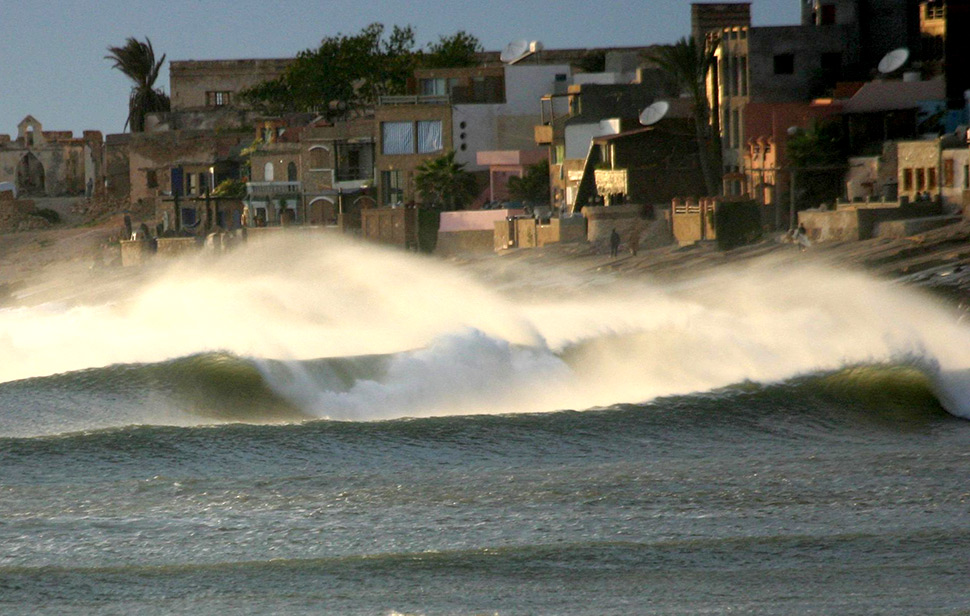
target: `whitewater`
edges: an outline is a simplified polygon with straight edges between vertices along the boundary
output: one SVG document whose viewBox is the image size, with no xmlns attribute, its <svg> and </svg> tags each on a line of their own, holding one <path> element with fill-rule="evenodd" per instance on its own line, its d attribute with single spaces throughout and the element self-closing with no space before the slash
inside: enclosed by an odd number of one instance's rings
<svg viewBox="0 0 970 616">
<path fill-rule="evenodd" d="M 0 612 L 4 613 L 405 614 L 963 613 L 970 608 L 959 573 L 970 538 L 964 523 L 969 497 L 961 480 L 970 468 L 970 331 L 957 310 L 920 291 L 847 269 L 770 259 L 702 272 L 686 280 L 622 276 L 569 264 L 485 258 L 459 264 L 336 238 L 297 236 L 121 272 L 85 272 L 43 284 L 59 298 L 0 309 Z"/>
</svg>

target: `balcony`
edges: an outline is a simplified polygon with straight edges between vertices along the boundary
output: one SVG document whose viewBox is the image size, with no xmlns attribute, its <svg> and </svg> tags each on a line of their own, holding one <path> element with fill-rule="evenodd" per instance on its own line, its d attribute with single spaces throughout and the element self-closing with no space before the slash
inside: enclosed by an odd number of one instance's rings
<svg viewBox="0 0 970 616">
<path fill-rule="evenodd" d="M 379 105 L 417 105 L 421 104 L 438 105 L 447 105 L 451 104 L 451 100 L 449 96 L 445 95 L 388 95 L 379 97 Z"/>
<path fill-rule="evenodd" d="M 535 143 L 539 145 L 548 145 L 552 143 L 553 137 L 553 128 L 551 124 L 546 124 L 542 125 L 536 125 L 534 128 Z"/>
<path fill-rule="evenodd" d="M 629 194 L 627 169 L 596 169 L 594 173 L 597 193 L 601 195 Z"/>
<path fill-rule="evenodd" d="M 294 195 L 298 195 L 302 193 L 302 186 L 300 181 L 287 181 L 283 182 L 246 182 L 247 195 L 254 197 L 270 197 Z"/>
</svg>

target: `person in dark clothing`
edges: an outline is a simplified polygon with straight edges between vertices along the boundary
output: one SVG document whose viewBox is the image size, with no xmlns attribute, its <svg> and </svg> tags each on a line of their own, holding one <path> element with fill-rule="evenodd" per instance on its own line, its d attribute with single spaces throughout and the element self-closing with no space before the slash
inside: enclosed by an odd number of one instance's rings
<svg viewBox="0 0 970 616">
<path fill-rule="evenodd" d="M 618 257 L 618 251 L 621 239 L 619 234 L 614 227 L 611 234 L 610 239 L 611 257 Z"/>
</svg>

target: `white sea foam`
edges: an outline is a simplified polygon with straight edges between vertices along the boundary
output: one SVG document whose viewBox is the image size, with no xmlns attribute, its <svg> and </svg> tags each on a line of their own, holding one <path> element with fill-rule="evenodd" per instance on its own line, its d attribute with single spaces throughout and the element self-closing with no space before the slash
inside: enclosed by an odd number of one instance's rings
<svg viewBox="0 0 970 616">
<path fill-rule="evenodd" d="M 764 262 L 757 266 L 709 274 L 685 284 L 661 284 L 643 280 L 606 280 L 602 275 L 511 269 L 499 259 L 493 268 L 456 268 L 435 260 L 326 237 L 252 246 L 218 258 L 200 257 L 178 261 L 152 274 L 150 281 L 99 305 L 0 310 L 0 382 L 115 363 L 150 362 L 211 350 L 291 361 L 288 375 L 268 370 L 265 377 L 280 393 L 315 415 L 345 419 L 578 409 L 707 390 L 746 380 L 768 382 L 851 364 L 915 358 L 934 366 L 941 399 L 951 412 L 970 418 L 970 333 L 949 310 L 918 293 L 853 272 Z M 299 359 L 393 353 L 386 375 L 339 390 L 303 371 Z"/>
</svg>

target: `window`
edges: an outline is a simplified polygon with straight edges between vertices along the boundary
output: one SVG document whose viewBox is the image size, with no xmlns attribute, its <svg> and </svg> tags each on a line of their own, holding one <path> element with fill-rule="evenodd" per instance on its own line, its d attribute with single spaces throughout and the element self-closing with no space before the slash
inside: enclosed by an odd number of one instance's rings
<svg viewBox="0 0 970 616">
<path fill-rule="evenodd" d="M 199 187 L 199 178 L 198 174 L 190 173 L 186 173 L 187 186 L 186 193 L 190 195 L 197 194 Z"/>
<path fill-rule="evenodd" d="M 913 169 L 909 168 L 903 169 L 903 192 L 910 192 L 913 188 Z"/>
<path fill-rule="evenodd" d="M 443 78 L 425 78 L 420 80 L 420 89 L 422 95 L 432 96 L 440 96 L 447 95 L 447 80 Z"/>
<path fill-rule="evenodd" d="M 748 90 L 747 61 L 747 56 L 739 56 L 737 60 L 738 72 L 738 79 L 740 86 L 740 90 L 739 94 L 742 96 L 748 96 Z"/>
<path fill-rule="evenodd" d="M 921 168 L 916 169 L 916 187 L 917 191 L 923 191 L 926 187 L 925 174 L 925 170 Z"/>
<path fill-rule="evenodd" d="M 231 93 L 227 91 L 211 91 L 206 93 L 206 102 L 207 106 L 225 106 L 230 104 L 231 98 Z"/>
<path fill-rule="evenodd" d="M 833 84 L 841 78 L 842 54 L 838 52 L 821 53 L 821 67 L 823 78 L 827 81 Z"/>
<path fill-rule="evenodd" d="M 316 146 L 309 149 L 310 169 L 325 169 L 327 166 L 327 150 L 320 146 Z"/>
<path fill-rule="evenodd" d="M 557 82 L 566 82 L 567 80 L 567 74 L 563 73 L 557 73 L 554 77 L 554 81 Z"/>
<path fill-rule="evenodd" d="M 382 153 L 386 155 L 396 155 L 411 154 L 415 152 L 414 143 L 414 124 L 411 122 L 385 122 L 381 124 L 382 130 Z"/>
<path fill-rule="evenodd" d="M 369 179 L 373 177 L 373 143 L 338 143 L 335 147 L 335 173 L 336 181 L 353 181 Z"/>
<path fill-rule="evenodd" d="M 794 73 L 794 54 L 788 53 L 782 54 L 775 55 L 773 60 L 774 68 L 774 74 L 779 75 L 789 75 Z"/>
<path fill-rule="evenodd" d="M 398 170 L 392 171 L 381 171 L 381 181 L 383 200 L 384 205 L 392 205 L 403 202 L 404 196 L 402 172 Z"/>
<path fill-rule="evenodd" d="M 146 170 L 146 184 L 148 188 L 158 188 L 158 183 L 157 174 L 156 170 Z"/>
<path fill-rule="evenodd" d="M 937 188 L 937 168 L 929 168 L 926 170 L 927 174 L 927 189 L 932 191 Z"/>
<path fill-rule="evenodd" d="M 965 165 L 963 168 L 963 188 L 965 189 L 970 188 L 970 165 Z"/>
<path fill-rule="evenodd" d="M 556 145 L 554 149 L 554 159 L 553 164 L 562 164 L 564 160 L 565 145 Z"/>
<path fill-rule="evenodd" d="M 289 162 L 287 166 L 287 182 L 294 182 L 298 181 L 297 174 L 297 165 L 293 162 Z"/>
<path fill-rule="evenodd" d="M 267 162 L 264 166 L 264 181 L 270 182 L 274 181 L 274 168 L 272 162 Z"/>
<path fill-rule="evenodd" d="M 953 159 L 946 159 L 942 162 L 944 163 L 943 174 L 943 185 L 950 188 L 954 187 L 955 172 Z"/>
<path fill-rule="evenodd" d="M 732 147 L 740 147 L 741 141 L 740 110 L 736 109 L 732 111 Z"/>
<path fill-rule="evenodd" d="M 434 121 L 421 121 L 417 122 L 417 133 L 418 137 L 417 146 L 418 153 L 429 153 L 441 151 L 443 149 L 442 138 L 442 124 L 439 119 Z"/>
</svg>

